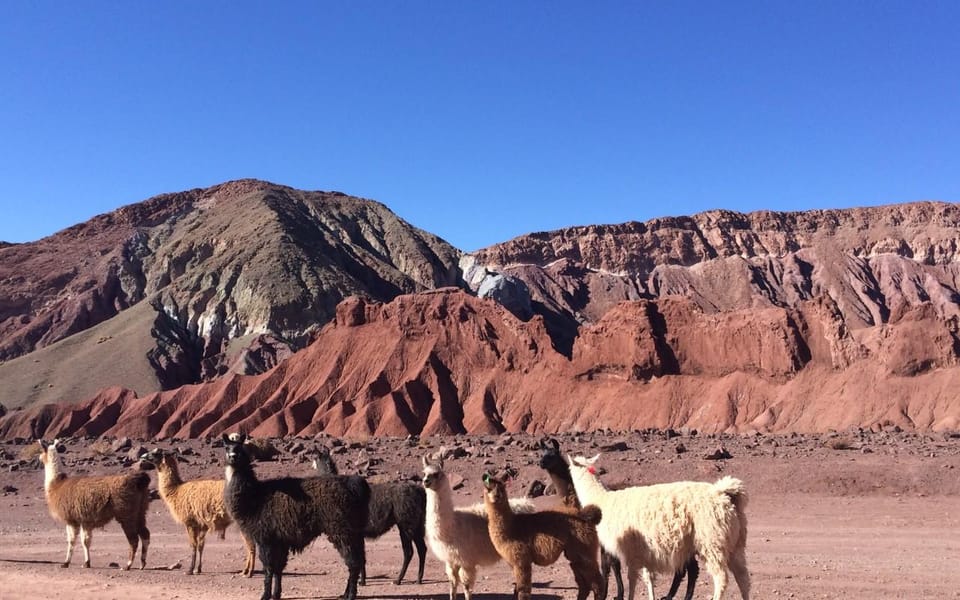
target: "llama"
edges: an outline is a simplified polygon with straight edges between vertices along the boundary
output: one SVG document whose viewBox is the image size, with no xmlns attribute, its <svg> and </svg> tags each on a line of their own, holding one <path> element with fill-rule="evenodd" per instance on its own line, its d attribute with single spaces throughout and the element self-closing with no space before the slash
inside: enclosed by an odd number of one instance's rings
<svg viewBox="0 0 960 600">
<path fill-rule="evenodd" d="M 463 584 L 465 600 L 471 600 L 478 567 L 495 564 L 501 559 L 490 539 L 484 505 L 454 508 L 451 485 L 443 469 L 445 449 L 441 448 L 437 454 L 423 457 L 424 474 L 423 481 L 427 499 L 426 526 L 427 543 L 434 555 L 443 562 L 450 586 L 449 599 L 456 600 L 459 585 Z M 517 499 L 510 502 L 514 512 L 533 512 L 533 505 L 526 499 Z"/>
<path fill-rule="evenodd" d="M 594 465 L 600 454 L 590 459 L 579 457 L 568 459 L 572 481 L 578 498 L 584 503 L 597 505 L 605 515 L 597 529 L 601 544 L 618 557 L 627 569 L 629 599 L 634 600 L 638 572 L 642 572 L 649 599 L 654 600 L 653 585 L 649 571 L 676 573 L 695 553 L 703 559 L 714 583 L 713 600 L 720 600 L 727 585 L 727 569 L 733 572 L 743 600 L 749 600 L 750 582 L 745 553 L 747 522 L 744 510 L 747 503 L 746 491 L 740 480 L 727 476 L 714 483 L 685 481 L 607 491 L 597 479 Z"/>
<path fill-rule="evenodd" d="M 198 574 L 202 572 L 202 561 L 206 534 L 211 530 L 215 531 L 222 540 L 225 536 L 225 530 L 232 522 L 224 503 L 224 480 L 203 480 L 183 481 L 180 475 L 177 457 L 174 453 L 157 448 L 140 456 L 141 460 L 154 466 L 158 473 L 158 491 L 174 520 L 185 527 L 192 552 L 190 566 L 186 574 Z M 242 574 L 248 577 L 252 576 L 255 565 L 255 548 L 253 542 L 241 533 L 246 549 L 246 557 Z"/>
<path fill-rule="evenodd" d="M 539 463 L 540 467 L 546 470 L 561 500 L 563 506 L 579 509 L 581 505 L 573 487 L 569 466 L 560 453 L 559 443 L 554 437 L 540 441 L 538 445 L 543 451 Z M 693 594 L 699 571 L 699 566 L 694 555 L 683 567 L 675 573 L 669 592 L 660 600 L 673 600 L 686 573 L 688 580 L 684 600 L 692 600 Z M 624 591 L 619 558 L 601 547 L 601 569 L 604 589 L 608 586 L 609 574 L 612 569 L 617 588 L 616 600 L 623 600 Z"/>
<path fill-rule="evenodd" d="M 595 527 L 601 520 L 601 511 L 592 505 L 576 511 L 543 511 L 526 514 L 515 514 L 509 506 L 504 481 L 484 473 L 483 480 L 485 490 L 484 497 L 487 513 L 490 538 L 497 552 L 513 569 L 517 600 L 530 600 L 532 587 L 532 565 L 545 566 L 552 564 L 563 554 L 569 562 L 578 588 L 577 600 L 585 600 L 592 590 L 595 600 L 603 600 L 603 592 L 597 556 L 600 547 Z"/>
<path fill-rule="evenodd" d="M 90 568 L 90 548 L 93 530 L 104 526 L 114 519 L 120 524 L 130 546 L 130 554 L 124 570 L 130 570 L 140 543 L 140 569 L 145 568 L 150 538 L 150 532 L 146 525 L 146 515 L 150 500 L 148 488 L 150 479 L 148 474 L 141 472 L 123 475 L 107 476 L 68 476 L 62 472 L 60 453 L 67 451 L 59 439 L 48 445 L 39 440 L 41 451 L 39 456 L 45 472 L 44 488 L 50 514 L 56 520 L 66 524 L 67 540 L 66 558 L 60 566 L 67 568 L 70 564 L 78 531 L 82 532 L 82 544 L 84 552 L 83 568 Z"/>
<path fill-rule="evenodd" d="M 370 485 L 371 490 L 368 521 L 363 534 L 368 539 L 377 539 L 395 525 L 399 532 L 403 554 L 403 561 L 401 569 L 394 583 L 401 584 L 413 555 L 413 546 L 416 545 L 419 561 L 417 584 L 422 583 L 426 550 L 425 533 L 426 494 L 424 488 L 419 485 L 411 483 L 375 483 Z M 317 458 L 313 460 L 313 466 L 321 475 L 336 475 L 338 470 L 327 448 L 318 449 Z M 360 585 L 366 585 L 366 570 L 364 565 L 359 580 Z"/>
<path fill-rule="evenodd" d="M 280 599 L 282 590 L 282 575 L 291 551 L 298 553 L 323 533 L 340 553 L 349 571 L 343 600 L 355 600 L 359 575 L 365 561 L 363 530 L 367 522 L 370 490 L 365 480 L 354 476 L 327 476 L 308 478 L 286 478 L 259 480 L 253 469 L 244 434 L 223 435 L 226 459 L 224 499 L 228 512 L 244 534 L 256 543 L 264 571 L 264 588 L 261 600 Z"/>
</svg>

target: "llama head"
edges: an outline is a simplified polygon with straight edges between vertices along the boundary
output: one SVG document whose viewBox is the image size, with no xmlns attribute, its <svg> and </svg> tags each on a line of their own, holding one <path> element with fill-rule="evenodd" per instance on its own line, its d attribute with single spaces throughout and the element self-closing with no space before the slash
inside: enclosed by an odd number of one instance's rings
<svg viewBox="0 0 960 600">
<path fill-rule="evenodd" d="M 320 446 L 315 449 L 314 456 L 312 460 L 312 466 L 320 475 L 337 475 L 338 473 L 337 467 L 332 458 L 329 449 L 325 446 Z"/>
<path fill-rule="evenodd" d="M 223 434 L 222 439 L 226 457 L 226 463 L 228 467 L 249 466 L 251 463 L 251 458 L 248 449 L 245 445 L 248 437 L 242 433 L 233 433 L 231 434 Z"/>
<path fill-rule="evenodd" d="M 599 453 L 590 458 L 579 456 L 572 457 L 568 455 L 567 459 L 570 470 L 571 476 L 580 475 L 587 473 L 595 477 L 596 475 L 596 471 L 595 464 L 601 455 Z"/>
<path fill-rule="evenodd" d="M 484 499 L 487 503 L 499 506 L 507 506 L 509 503 L 506 488 L 506 484 L 507 476 L 502 477 L 498 477 L 486 471 L 481 478 L 484 486 Z"/>
<path fill-rule="evenodd" d="M 557 475 L 564 475 L 568 474 L 568 467 L 560 451 L 559 442 L 554 438 L 545 438 L 539 441 L 538 446 L 542 451 L 539 463 L 540 467 L 549 473 Z"/>
<path fill-rule="evenodd" d="M 159 448 L 155 448 L 140 455 L 139 459 L 141 469 L 148 470 L 152 468 L 156 468 L 160 471 L 164 471 L 168 472 L 174 470 L 177 466 L 177 457 L 175 452 Z"/>
<path fill-rule="evenodd" d="M 66 452 L 66 447 L 58 437 L 49 443 L 39 439 L 37 442 L 41 450 L 37 457 L 44 466 L 49 465 L 59 468 L 60 454 Z"/>
<path fill-rule="evenodd" d="M 443 468 L 446 451 L 446 447 L 441 447 L 437 453 L 427 454 L 422 459 L 424 471 L 423 480 L 423 484 L 426 489 L 437 489 L 440 482 L 444 481 L 446 477 Z"/>
</svg>

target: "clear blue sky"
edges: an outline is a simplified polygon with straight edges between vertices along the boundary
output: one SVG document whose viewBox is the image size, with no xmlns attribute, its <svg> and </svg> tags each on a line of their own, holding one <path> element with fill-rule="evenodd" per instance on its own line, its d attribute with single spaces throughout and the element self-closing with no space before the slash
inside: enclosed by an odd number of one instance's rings
<svg viewBox="0 0 960 600">
<path fill-rule="evenodd" d="M 410 222 L 468 251 L 529 232 L 582 224 L 619 222 L 719 208 L 795 210 L 877 204 L 929 199 L 960 201 L 960 2 L 824 2 L 352 2 L 68 2 L 13 0 L 0 4 L 0 240 L 25 241 L 41 237 L 105 211 L 155 195 L 249 176 L 307 189 L 336 190 L 381 201 Z"/>
</svg>

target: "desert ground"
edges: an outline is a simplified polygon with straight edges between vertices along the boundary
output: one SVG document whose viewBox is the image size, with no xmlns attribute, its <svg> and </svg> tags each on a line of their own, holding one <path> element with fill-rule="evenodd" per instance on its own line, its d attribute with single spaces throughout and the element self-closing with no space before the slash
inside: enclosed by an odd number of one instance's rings
<svg viewBox="0 0 960 600">
<path fill-rule="evenodd" d="M 960 435 L 853 431 L 818 435 L 701 436 L 693 432 L 599 432 L 558 435 L 564 451 L 593 455 L 602 451 L 603 480 L 611 485 L 656 483 L 683 479 L 712 480 L 726 473 L 743 479 L 750 493 L 748 559 L 755 598 L 833 599 L 960 598 Z M 185 532 L 174 523 L 161 499 L 151 503 L 147 522 L 153 534 L 146 571 L 122 571 L 116 566 L 125 562 L 126 543 L 116 522 L 93 535 L 91 569 L 83 569 L 79 542 L 70 569 L 60 568 L 66 546 L 64 528 L 48 516 L 42 488 L 44 476 L 31 452 L 33 443 L 22 440 L 0 445 L 0 599 L 156 599 L 225 600 L 258 598 L 262 587 L 259 570 L 251 580 L 238 575 L 243 559 L 242 544 L 233 526 L 224 541 L 208 536 L 202 575 L 186 576 L 189 553 Z M 454 493 L 463 504 L 479 501 L 482 471 L 510 466 L 520 472 L 510 491 L 523 496 L 534 480 L 550 481 L 539 468 L 535 437 L 515 434 L 496 436 L 457 436 L 398 439 L 338 440 L 329 437 L 273 440 L 282 453 L 275 459 L 257 464 L 261 476 L 310 475 L 309 452 L 318 442 L 331 445 L 342 472 L 362 472 L 376 481 L 418 476 L 421 456 L 442 446 L 461 449 L 446 465 L 454 481 L 463 483 Z M 183 477 L 222 477 L 222 450 L 211 441 L 67 440 L 66 468 L 73 474 L 109 474 L 136 468 L 138 451 L 156 446 L 181 450 Z M 360 598 L 447 598 L 448 587 L 441 564 L 428 553 L 423 584 L 415 584 L 416 556 L 402 586 L 391 583 L 402 562 L 398 535 L 393 531 L 368 544 L 368 586 L 360 588 Z M 284 581 L 285 599 L 335 598 L 343 591 L 346 571 L 332 547 L 321 538 L 300 555 L 292 557 Z M 534 570 L 534 598 L 575 598 L 572 577 L 563 559 L 555 565 Z M 480 571 L 477 599 L 510 599 L 512 576 L 503 563 Z M 713 584 L 703 568 L 694 598 L 710 598 Z M 558 501 L 549 490 L 535 501 L 545 508 Z M 665 574 L 658 577 L 657 592 L 665 594 L 670 578 Z M 724 598 L 740 597 L 733 580 Z M 730 458 L 715 458 L 724 449 Z"/>
</svg>

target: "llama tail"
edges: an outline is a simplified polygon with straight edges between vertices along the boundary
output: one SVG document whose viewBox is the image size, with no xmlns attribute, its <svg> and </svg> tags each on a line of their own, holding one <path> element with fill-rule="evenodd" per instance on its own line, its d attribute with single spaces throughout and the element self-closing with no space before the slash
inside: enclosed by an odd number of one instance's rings
<svg viewBox="0 0 960 600">
<path fill-rule="evenodd" d="M 742 514 L 748 503 L 748 495 L 743 482 L 739 479 L 730 476 L 726 476 L 715 482 L 714 487 L 717 491 L 726 495 L 731 499 L 738 512 Z"/>
<path fill-rule="evenodd" d="M 601 509 L 594 505 L 589 505 L 579 510 L 578 517 L 588 523 L 595 526 L 601 521 L 602 515 Z"/>
</svg>

